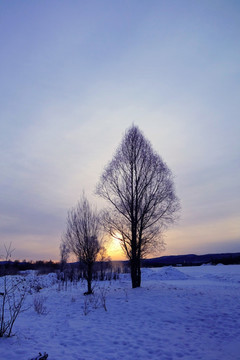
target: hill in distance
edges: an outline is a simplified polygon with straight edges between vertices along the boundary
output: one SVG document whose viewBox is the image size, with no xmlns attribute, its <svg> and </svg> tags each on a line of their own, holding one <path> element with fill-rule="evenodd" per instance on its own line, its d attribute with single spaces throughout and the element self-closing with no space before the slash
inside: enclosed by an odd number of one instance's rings
<svg viewBox="0 0 240 360">
<path fill-rule="evenodd" d="M 240 264 L 240 252 L 236 253 L 223 253 L 199 255 L 192 254 L 184 255 L 168 256 L 156 257 L 158 258 L 144 259 L 141 264 L 145 267 L 149 267 L 172 266 L 198 266 L 204 264 L 211 264 L 215 265 L 221 263 L 226 265 L 231 264 Z"/>
</svg>

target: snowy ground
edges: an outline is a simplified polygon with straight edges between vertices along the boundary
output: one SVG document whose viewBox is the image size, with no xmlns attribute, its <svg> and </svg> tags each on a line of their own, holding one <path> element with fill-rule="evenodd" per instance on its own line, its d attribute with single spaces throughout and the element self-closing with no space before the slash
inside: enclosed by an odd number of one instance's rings
<svg viewBox="0 0 240 360">
<path fill-rule="evenodd" d="M 76 286 L 71 286 L 66 290 L 59 291 L 53 275 L 35 279 L 33 274 L 29 276 L 33 284 L 39 280 L 44 287 L 38 294 L 34 293 L 27 296 L 25 306 L 32 305 L 34 297 L 45 297 L 46 312 L 42 315 L 37 314 L 32 306 L 17 319 L 13 331 L 15 336 L 8 338 L 0 338 L 0 360 L 27 360 L 37 356 L 39 352 L 47 352 L 49 360 L 134 360 L 175 360 L 179 359 L 194 360 L 199 359 L 210 360 L 236 360 L 240 358 L 240 265 L 219 266 L 143 269 L 142 288 L 131 289 L 130 279 L 128 274 L 121 275 L 120 280 L 110 282 L 101 282 L 100 286 L 107 290 L 106 301 L 107 312 L 102 306 L 97 294 L 89 303 L 89 298 L 82 295 L 86 288 L 86 283 L 80 283 Z M 96 284 L 96 294 L 102 293 Z"/>
</svg>

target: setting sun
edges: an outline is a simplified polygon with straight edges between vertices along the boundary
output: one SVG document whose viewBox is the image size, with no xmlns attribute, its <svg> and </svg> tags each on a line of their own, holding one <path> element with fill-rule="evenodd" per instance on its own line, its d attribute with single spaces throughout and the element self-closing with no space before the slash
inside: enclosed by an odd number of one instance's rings
<svg viewBox="0 0 240 360">
<path fill-rule="evenodd" d="M 114 237 L 111 237 L 109 240 L 109 242 L 107 248 L 108 255 L 110 256 L 112 260 L 125 260 L 126 258 L 120 245 L 119 240 Z"/>
</svg>

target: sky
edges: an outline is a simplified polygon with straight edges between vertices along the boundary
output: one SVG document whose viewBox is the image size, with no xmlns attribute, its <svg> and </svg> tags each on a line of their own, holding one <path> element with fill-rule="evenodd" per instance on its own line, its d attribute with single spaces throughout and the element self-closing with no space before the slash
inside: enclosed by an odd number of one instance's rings
<svg viewBox="0 0 240 360">
<path fill-rule="evenodd" d="M 240 2 L 232 0 L 171 1 L 157 0 L 86 1 L 80 0 L 46 0 L 36 1 L 0 0 L 0 235 L 0 254 L 4 254 L 4 245 L 12 244 L 14 251 L 13 257 L 18 259 L 47 260 L 58 260 L 61 236 L 65 229 L 67 212 L 78 202 L 83 190 L 90 201 L 101 209 L 106 204 L 95 195 L 95 188 L 104 168 L 111 159 L 125 132 L 133 124 L 137 125 L 173 172 L 176 192 L 181 202 L 180 220 L 165 233 L 166 250 L 158 256 L 190 253 L 201 254 L 219 252 L 240 252 L 240 81 Z M 114 242 L 109 252 L 113 259 L 124 258 Z"/>
</svg>

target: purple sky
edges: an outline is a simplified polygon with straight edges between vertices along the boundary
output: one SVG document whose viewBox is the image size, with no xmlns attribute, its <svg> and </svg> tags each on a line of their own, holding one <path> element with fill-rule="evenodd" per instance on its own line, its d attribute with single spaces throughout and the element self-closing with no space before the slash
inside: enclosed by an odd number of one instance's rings
<svg viewBox="0 0 240 360">
<path fill-rule="evenodd" d="M 240 1 L 184 1 L 139 0 L 123 1 L 87 1 L 59 0 L 23 1 L 0 1 L 0 151 L 0 255 L 5 244 L 13 243 L 15 258 L 40 259 L 58 259 L 60 237 L 65 228 L 65 221 L 68 209 L 76 204 L 83 190 L 89 198 L 101 208 L 103 204 L 94 194 L 95 186 L 104 167 L 111 158 L 126 129 L 133 123 L 139 127 L 174 173 L 177 193 L 181 201 L 182 210 L 180 222 L 166 233 L 167 248 L 163 255 L 174 254 L 240 251 L 240 65 Z"/>
</svg>

